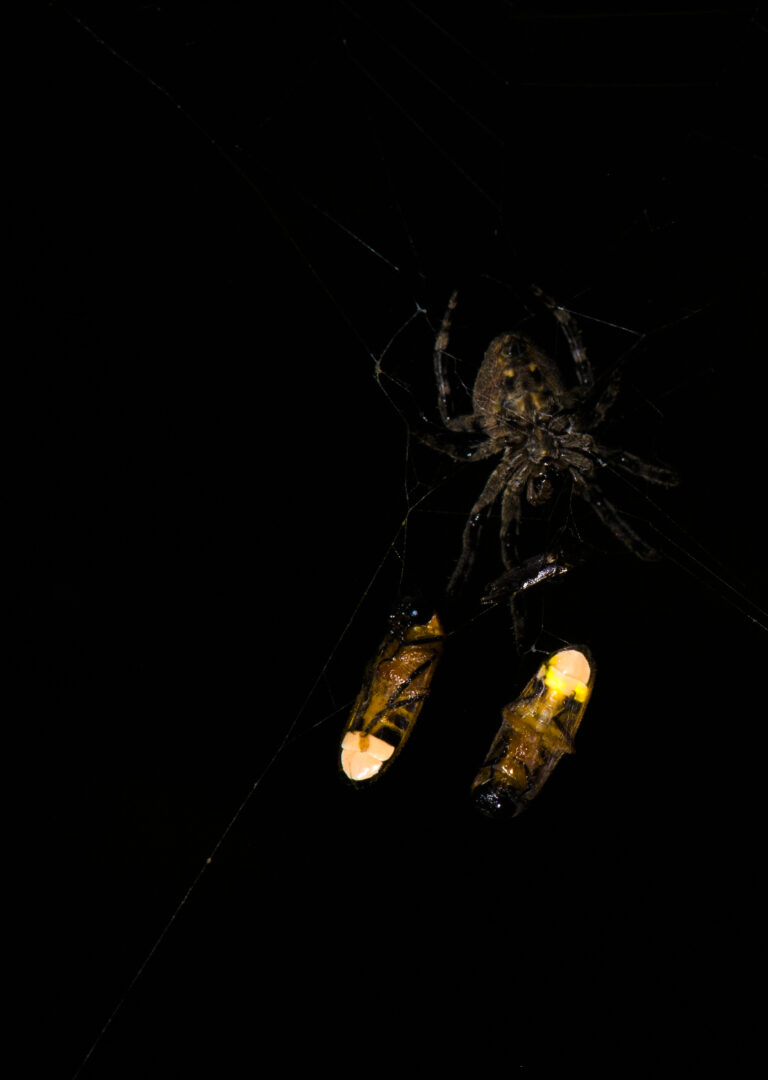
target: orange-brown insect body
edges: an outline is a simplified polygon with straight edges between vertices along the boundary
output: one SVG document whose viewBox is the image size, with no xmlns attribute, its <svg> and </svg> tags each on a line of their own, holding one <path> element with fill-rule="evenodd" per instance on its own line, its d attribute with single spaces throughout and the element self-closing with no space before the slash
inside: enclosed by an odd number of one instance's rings
<svg viewBox="0 0 768 1080">
<path fill-rule="evenodd" d="M 583 717 L 594 684 L 594 665 L 586 649 L 570 647 L 552 655 L 540 668 L 517 700 L 502 710 L 503 721 L 484 763 L 472 785 L 473 797 L 480 809 L 489 814 L 505 811 L 513 816 L 521 812 L 535 798 L 563 755 L 573 752 L 573 740 Z"/>
<path fill-rule="evenodd" d="M 367 671 L 363 686 L 353 708 L 342 739 L 341 768 L 350 779 L 357 782 L 377 776 L 391 764 L 409 737 L 429 692 L 430 685 L 443 650 L 444 630 L 436 613 L 423 623 L 415 611 L 407 617 L 398 616 Z"/>
</svg>

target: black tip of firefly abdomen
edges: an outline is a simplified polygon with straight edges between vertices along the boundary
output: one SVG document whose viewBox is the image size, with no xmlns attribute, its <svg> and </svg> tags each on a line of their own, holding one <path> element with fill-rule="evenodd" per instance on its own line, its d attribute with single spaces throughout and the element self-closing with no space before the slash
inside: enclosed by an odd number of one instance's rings
<svg viewBox="0 0 768 1080">
<path fill-rule="evenodd" d="M 521 812 L 523 806 L 513 796 L 511 792 L 502 787 L 489 783 L 476 786 L 471 794 L 475 807 L 488 817 L 501 818 L 510 818 Z"/>
</svg>

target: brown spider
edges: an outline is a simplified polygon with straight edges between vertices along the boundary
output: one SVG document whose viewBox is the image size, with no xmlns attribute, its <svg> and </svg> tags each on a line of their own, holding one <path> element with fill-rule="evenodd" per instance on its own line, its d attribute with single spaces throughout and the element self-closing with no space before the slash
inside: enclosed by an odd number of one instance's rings
<svg viewBox="0 0 768 1080">
<path fill-rule="evenodd" d="M 545 503 L 553 494 L 553 484 L 560 474 L 570 475 L 575 492 L 591 506 L 599 518 L 631 552 L 642 559 L 657 559 L 657 554 L 628 524 L 602 493 L 595 480 L 596 468 L 610 464 L 646 481 L 670 487 L 679 482 L 672 470 L 647 463 L 635 455 L 601 446 L 590 433 L 603 421 L 618 392 L 618 370 L 601 393 L 596 397 L 594 378 L 577 325 L 571 315 L 534 286 L 534 292 L 554 314 L 568 342 L 579 384 L 567 390 L 556 364 L 526 337 L 510 331 L 497 336 L 488 347 L 473 386 L 473 413 L 454 417 L 448 409 L 452 390 L 443 364 L 458 293 L 451 297 L 435 341 L 434 364 L 441 420 L 449 431 L 482 438 L 465 449 L 442 439 L 425 438 L 426 443 L 458 461 L 475 462 L 501 455 L 469 515 L 464 531 L 460 558 L 448 584 L 449 593 L 467 576 L 474 558 L 480 524 L 497 499 L 501 498 L 501 554 L 507 572 L 514 571 L 517 561 L 510 549 L 512 529 L 519 531 L 523 495 L 533 507 Z"/>
</svg>

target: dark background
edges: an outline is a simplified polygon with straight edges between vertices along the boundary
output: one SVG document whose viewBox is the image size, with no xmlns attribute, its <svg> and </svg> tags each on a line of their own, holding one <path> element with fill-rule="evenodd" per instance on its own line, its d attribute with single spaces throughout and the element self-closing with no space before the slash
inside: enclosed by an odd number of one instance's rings
<svg viewBox="0 0 768 1080">
<path fill-rule="evenodd" d="M 50 4 L 30 32 L 20 204 L 18 346 L 13 355 L 15 525 L 20 525 L 18 638 L 29 804 L 41 818 L 30 856 L 38 873 L 32 936 L 42 947 L 35 1011 L 60 1075 L 72 1075 L 127 989 L 129 995 L 81 1075 L 183 1076 L 209 1058 L 218 1076 L 250 1075 L 276 1052 L 284 1068 L 442 1065 L 460 1052 L 513 1069 L 570 1056 L 600 1062 L 616 1037 L 632 1056 L 653 1055 L 666 1037 L 704 1057 L 719 1034 L 707 1018 L 736 994 L 750 940 L 760 801 L 754 733 L 765 712 L 759 673 L 766 644 L 763 497 L 765 161 L 760 112 L 765 33 L 756 8 L 566 15 L 489 2 L 448 16 L 439 6 L 317 4 L 310 13 L 221 4 Z M 461 289 L 452 347 L 468 384 L 492 335 L 522 326 L 570 369 L 553 321 L 531 302 L 532 281 L 577 313 L 597 373 L 624 364 L 623 391 L 604 439 L 674 465 L 683 481 L 673 493 L 612 487 L 612 497 L 666 557 L 656 565 L 637 563 L 584 510 L 563 499 L 532 530 L 566 529 L 591 554 L 585 566 L 545 592 L 532 632 L 540 650 L 567 638 L 591 645 L 599 676 L 574 759 L 563 764 L 533 807 L 513 823 L 486 822 L 472 811 L 467 791 L 500 717 L 537 661 L 515 658 L 505 611 L 459 619 L 427 714 L 397 768 L 368 792 L 350 791 L 336 775 L 336 747 L 348 708 L 402 586 L 439 588 L 458 554 L 462 524 L 488 469 L 460 469 L 409 441 L 407 423 L 437 424 L 431 345 L 451 290 Z M 135 985 L 130 982 L 254 783 L 257 789 Z M 486 580 L 499 572 L 489 544 Z"/>
</svg>

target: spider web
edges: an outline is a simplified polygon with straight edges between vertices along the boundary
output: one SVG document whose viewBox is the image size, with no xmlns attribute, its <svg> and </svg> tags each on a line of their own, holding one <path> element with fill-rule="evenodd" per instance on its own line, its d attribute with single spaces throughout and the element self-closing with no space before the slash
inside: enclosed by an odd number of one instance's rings
<svg viewBox="0 0 768 1080">
<path fill-rule="evenodd" d="M 443 1047 L 446 1019 L 461 1018 L 450 1052 L 463 1042 L 504 1060 L 532 1059 L 529 1045 L 488 1047 L 488 1034 L 526 1008 L 542 978 L 557 971 L 561 996 L 585 964 L 626 993 L 665 963 L 694 964 L 698 938 L 690 910 L 723 923 L 730 899 L 749 910 L 753 797 L 743 726 L 755 724 L 748 659 L 765 649 L 761 460 L 764 149 L 754 102 L 760 100 L 764 31 L 753 9 L 535 15 L 519 6 L 485 5 L 468 21 L 434 6 L 326 4 L 255 21 L 235 5 L 51 5 L 37 28 L 43 133 L 34 121 L 22 301 L 30 333 L 24 346 L 21 445 L 26 571 L 21 649 L 36 756 L 52 762 L 43 849 L 51 882 L 45 1011 L 55 1019 L 64 1075 L 178 1074 L 209 1051 L 222 1075 L 291 1041 L 311 1047 L 311 1061 L 352 1058 L 373 1036 L 381 1053 L 404 1053 L 414 987 L 442 1020 L 434 1025 L 419 1011 L 418 1045 Z M 682 475 L 681 488 L 663 495 L 615 482 L 612 498 L 666 557 L 659 565 L 636 564 L 588 515 L 565 499 L 542 520 L 543 531 L 562 525 L 595 553 L 586 566 L 546 591 L 536 647 L 575 639 L 597 656 L 598 684 L 574 759 L 510 831 L 474 818 L 466 792 L 499 720 L 530 672 L 514 655 L 503 609 L 467 617 L 407 754 L 375 792 L 349 792 L 335 778 L 335 745 L 389 610 L 402 589 L 437 587 L 457 558 L 465 515 L 487 475 L 485 465 L 459 468 L 417 444 L 414 429 L 437 424 L 431 344 L 454 288 L 460 288 L 451 351 L 458 395 L 468 392 L 486 343 L 507 328 L 532 335 L 568 371 L 568 350 L 528 287 L 535 282 L 575 313 L 599 378 L 623 364 L 622 391 L 605 439 L 650 459 L 668 460 Z M 585 1032 L 567 1042 L 562 1028 L 547 1054 L 595 1059 Z M 352 1001 L 332 999 L 329 986 L 342 978 Z M 292 1063 L 304 1066 L 310 1051 L 291 1046 Z"/>
</svg>

